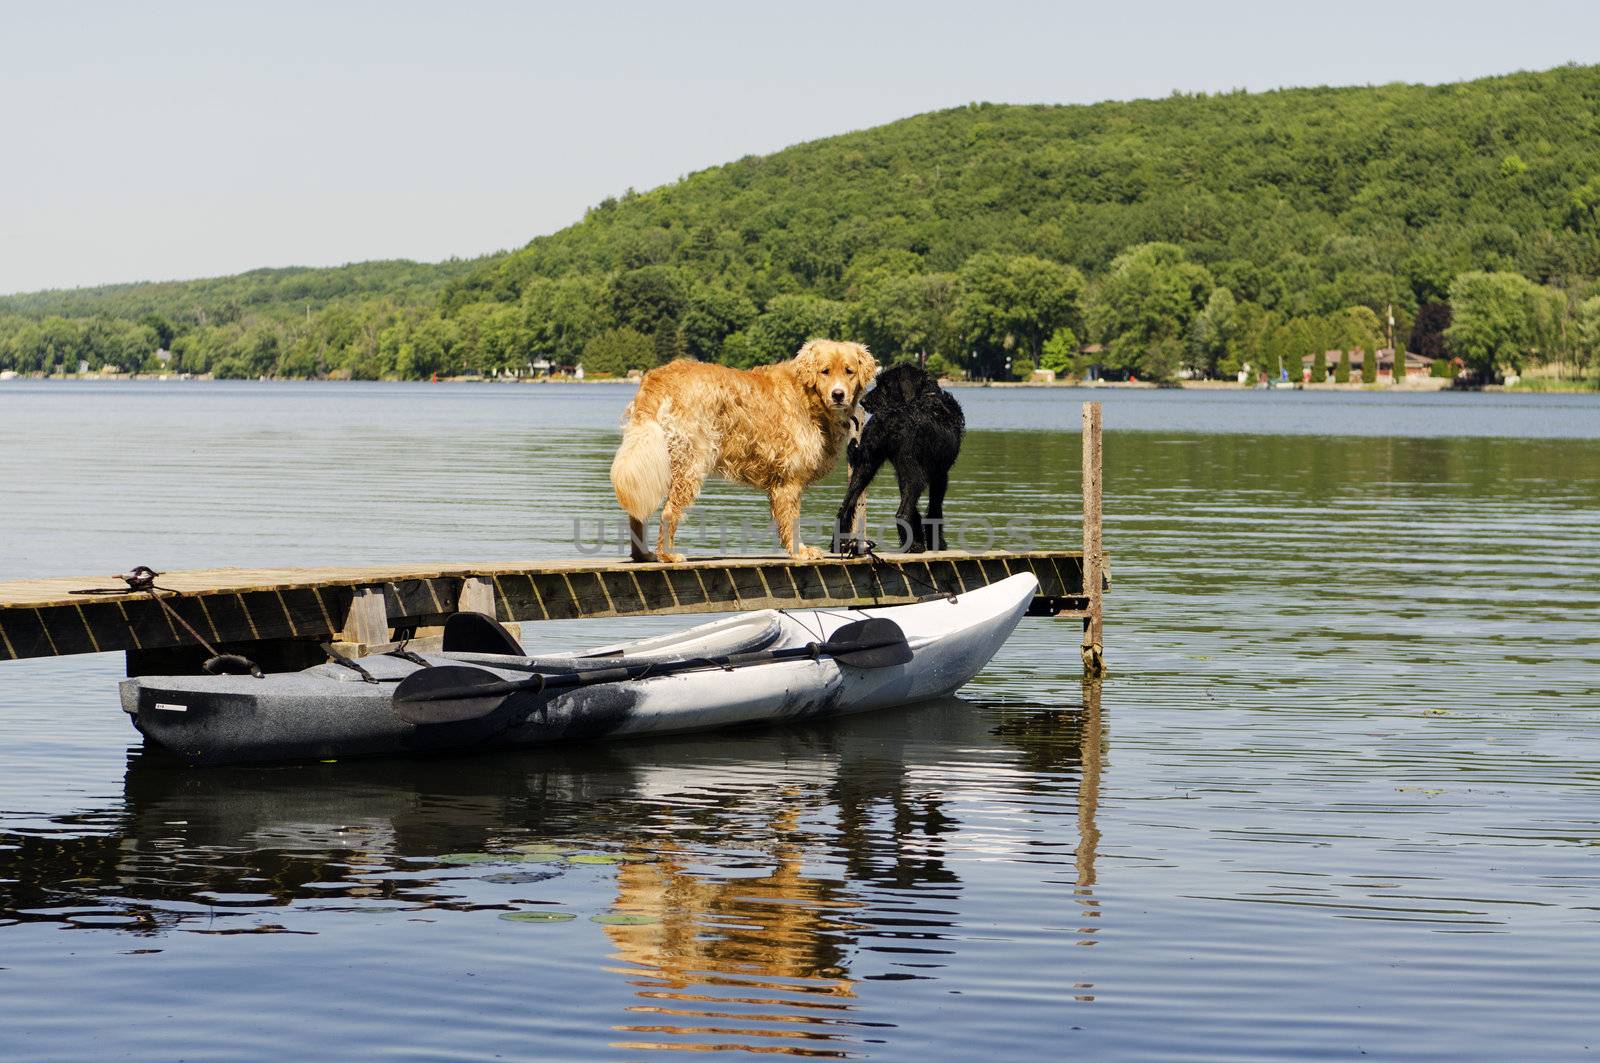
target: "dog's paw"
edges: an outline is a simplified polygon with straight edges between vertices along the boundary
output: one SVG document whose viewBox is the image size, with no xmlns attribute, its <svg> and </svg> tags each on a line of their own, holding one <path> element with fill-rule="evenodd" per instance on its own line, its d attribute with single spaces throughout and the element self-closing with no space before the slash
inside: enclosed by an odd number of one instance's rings
<svg viewBox="0 0 1600 1063">
<path fill-rule="evenodd" d="M 797 560 L 822 560 L 827 556 L 823 551 L 816 547 L 801 545 L 791 552 L 792 559 Z"/>
<path fill-rule="evenodd" d="M 849 557 L 857 557 L 866 556 L 871 548 L 871 544 L 863 540 L 852 537 L 835 539 L 833 546 L 833 553 L 840 556 Z"/>
<path fill-rule="evenodd" d="M 919 541 L 913 542 L 906 546 L 904 552 L 914 554 L 924 552 L 928 549 L 925 543 Z"/>
<path fill-rule="evenodd" d="M 658 551 L 655 556 L 655 560 L 668 563 L 676 563 L 685 561 L 686 559 L 684 554 L 673 552 Z"/>
</svg>

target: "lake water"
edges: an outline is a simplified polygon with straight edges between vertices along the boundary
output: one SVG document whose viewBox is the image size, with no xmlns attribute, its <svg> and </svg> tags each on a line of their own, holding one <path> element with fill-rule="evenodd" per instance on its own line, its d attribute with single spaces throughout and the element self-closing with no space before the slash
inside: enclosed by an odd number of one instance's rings
<svg viewBox="0 0 1600 1063">
<path fill-rule="evenodd" d="M 116 703 L 117 656 L 0 664 L 0 1059 L 642 1059 L 690 1050 L 916 1061 L 1029 1058 L 1462 1060 L 1591 1058 L 1600 1047 L 1600 406 L 1597 397 L 971 389 L 958 392 L 973 428 L 951 486 L 951 515 L 1017 522 L 1045 545 L 1077 541 L 1078 400 L 1105 402 L 1108 679 L 1080 682 L 1075 623 L 1030 619 L 961 698 L 821 726 L 465 759 L 185 770 L 143 753 Z M 627 387 L 55 383 L 0 383 L 0 577 L 182 567 L 571 556 L 574 520 L 612 516 L 606 471 Z M 683 530 L 692 552 L 720 525 L 766 521 L 760 497 L 725 485 L 710 488 Z M 688 623 L 665 618 L 527 629 L 526 641 L 561 648 Z M 838 500 L 837 476 L 811 494 L 807 515 L 820 522 Z"/>
</svg>

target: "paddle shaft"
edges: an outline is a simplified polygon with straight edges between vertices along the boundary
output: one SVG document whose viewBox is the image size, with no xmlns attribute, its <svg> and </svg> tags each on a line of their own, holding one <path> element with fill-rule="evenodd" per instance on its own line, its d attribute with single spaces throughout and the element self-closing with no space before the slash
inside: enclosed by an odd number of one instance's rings
<svg viewBox="0 0 1600 1063">
<path fill-rule="evenodd" d="M 731 670 L 742 667 L 806 658 L 836 657 L 905 644 L 903 636 L 870 641 L 841 643 L 824 642 L 767 651 L 756 651 L 711 658 L 693 658 L 669 662 L 657 662 L 571 673 L 544 674 L 525 680 L 503 680 L 492 683 L 474 684 L 470 691 L 445 689 L 414 694 L 410 699 L 420 701 L 450 700 L 468 694 L 474 698 L 495 696 L 527 691 L 564 689 L 712 669 Z"/>
</svg>

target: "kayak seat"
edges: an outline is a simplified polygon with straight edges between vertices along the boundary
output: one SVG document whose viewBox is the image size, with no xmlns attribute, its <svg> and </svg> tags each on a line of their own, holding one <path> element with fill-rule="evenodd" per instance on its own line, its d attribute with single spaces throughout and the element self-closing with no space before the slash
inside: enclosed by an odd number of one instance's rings
<svg viewBox="0 0 1600 1063">
<path fill-rule="evenodd" d="M 526 652 L 514 636 L 493 617 L 479 612 L 464 611 L 453 614 L 446 619 L 442 637 L 442 650 L 447 653 L 483 653 L 521 657 Z"/>
</svg>

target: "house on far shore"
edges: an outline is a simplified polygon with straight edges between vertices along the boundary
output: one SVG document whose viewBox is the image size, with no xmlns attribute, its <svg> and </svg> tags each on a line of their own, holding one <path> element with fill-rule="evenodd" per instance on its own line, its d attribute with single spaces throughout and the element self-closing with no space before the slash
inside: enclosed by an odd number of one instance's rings
<svg viewBox="0 0 1600 1063">
<path fill-rule="evenodd" d="M 1404 355 L 1404 378 L 1424 378 L 1430 376 L 1435 359 L 1408 351 Z M 1394 352 L 1392 348 L 1381 348 L 1376 353 L 1378 378 L 1393 377 Z M 1355 378 L 1360 376 L 1365 361 L 1365 351 L 1358 347 L 1349 352 L 1350 375 Z M 1332 379 L 1344 352 L 1340 350 L 1329 350 L 1324 353 L 1329 381 Z M 1316 355 L 1308 354 L 1302 357 L 1302 377 L 1304 381 L 1311 382 Z"/>
</svg>

